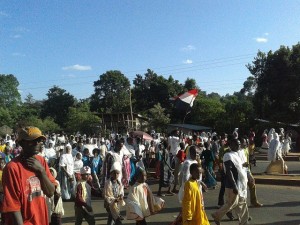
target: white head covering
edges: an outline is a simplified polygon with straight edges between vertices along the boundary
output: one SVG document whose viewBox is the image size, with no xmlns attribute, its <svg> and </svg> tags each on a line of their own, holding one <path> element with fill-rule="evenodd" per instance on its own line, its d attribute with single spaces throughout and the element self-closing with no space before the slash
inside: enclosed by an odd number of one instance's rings
<svg viewBox="0 0 300 225">
<path fill-rule="evenodd" d="M 81 168 L 80 171 L 81 174 L 91 174 L 91 170 L 90 167 L 86 166 L 85 166 Z"/>
<path fill-rule="evenodd" d="M 110 172 L 114 171 L 118 171 L 121 172 L 121 166 L 119 162 L 114 162 L 110 170 Z"/>
</svg>

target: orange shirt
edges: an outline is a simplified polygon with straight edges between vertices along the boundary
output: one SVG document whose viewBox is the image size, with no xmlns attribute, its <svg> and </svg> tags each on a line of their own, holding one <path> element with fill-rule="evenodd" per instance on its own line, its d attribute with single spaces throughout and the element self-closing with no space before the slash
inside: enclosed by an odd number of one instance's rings
<svg viewBox="0 0 300 225">
<path fill-rule="evenodd" d="M 48 214 L 45 196 L 42 191 L 40 181 L 38 177 L 31 171 L 24 167 L 20 155 L 8 163 L 4 169 L 2 178 L 3 186 L 4 198 L 2 208 L 2 212 L 13 212 L 20 211 L 24 221 L 24 225 L 43 224 L 49 224 L 48 219 Z M 47 175 L 52 183 L 55 183 L 55 179 L 50 172 L 47 164 L 44 158 L 40 156 L 36 155 L 36 157 L 44 167 Z M 10 220 L 12 218 L 7 218 L 5 222 L 8 224 L 13 224 Z"/>
</svg>

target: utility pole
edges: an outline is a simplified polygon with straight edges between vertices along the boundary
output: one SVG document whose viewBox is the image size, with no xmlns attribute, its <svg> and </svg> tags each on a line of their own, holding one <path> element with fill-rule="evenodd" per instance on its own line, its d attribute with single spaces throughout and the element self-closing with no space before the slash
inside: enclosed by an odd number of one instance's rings
<svg viewBox="0 0 300 225">
<path fill-rule="evenodd" d="M 131 128 L 133 131 L 133 117 L 132 104 L 131 89 L 129 86 L 129 92 L 130 100 L 129 98 L 130 102 L 130 107 L 131 121 Z"/>
</svg>

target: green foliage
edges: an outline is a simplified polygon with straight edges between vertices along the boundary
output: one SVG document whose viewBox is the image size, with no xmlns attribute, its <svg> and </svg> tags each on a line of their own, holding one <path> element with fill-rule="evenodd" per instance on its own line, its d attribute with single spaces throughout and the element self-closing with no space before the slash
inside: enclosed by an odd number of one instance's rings
<svg viewBox="0 0 300 225">
<path fill-rule="evenodd" d="M 39 128 L 44 133 L 57 132 L 61 130 L 61 129 L 58 124 L 56 124 L 52 118 L 48 117 L 47 117 L 44 119 L 42 119 L 37 116 L 32 115 L 30 116 L 29 116 L 25 119 L 21 121 L 20 120 L 18 125 L 22 127 L 25 126 L 35 126 Z"/>
<path fill-rule="evenodd" d="M 8 75 L 0 74 L 0 106 L 9 108 L 13 106 L 19 105 L 21 102 L 21 97 L 19 92 L 18 91 L 19 82 L 18 82 L 17 78 L 13 75 Z"/>
<path fill-rule="evenodd" d="M 187 78 L 184 84 L 184 89 L 185 87 L 186 91 L 193 89 L 199 89 L 199 87 L 197 85 L 196 80 L 191 78 Z"/>
<path fill-rule="evenodd" d="M 112 71 L 108 71 L 100 76 L 100 79 L 94 82 L 95 91 L 91 98 L 91 103 L 90 101 L 92 111 L 109 113 L 114 112 L 128 112 L 130 109 L 130 83 L 127 77 L 119 71 L 114 70 Z"/>
<path fill-rule="evenodd" d="M 187 117 L 186 121 L 185 122 L 189 123 L 202 125 L 207 126 L 214 128 L 216 127 L 216 123 L 221 114 L 223 114 L 225 110 L 224 109 L 223 105 L 220 101 L 220 99 L 215 97 L 215 96 L 210 97 L 203 95 L 205 96 L 199 96 L 195 99 L 193 108 L 191 109 L 191 113 Z"/>
<path fill-rule="evenodd" d="M 34 117 L 40 117 L 41 111 L 42 111 L 43 103 L 44 102 L 35 100 L 31 94 L 30 94 L 25 98 L 25 102 L 18 107 L 18 112 L 17 121 L 21 121 L 25 120 L 29 117 L 33 116 Z"/>
<path fill-rule="evenodd" d="M 66 118 L 69 111 L 69 107 L 71 107 L 75 105 L 76 99 L 70 94 L 65 91 L 67 90 L 62 89 L 57 86 L 52 87 L 54 88 L 50 88 L 47 94 L 48 99 L 44 101 L 41 114 L 42 118 L 50 117 L 54 119 L 55 123 L 56 123 L 61 127 L 63 127 Z"/>
<path fill-rule="evenodd" d="M 101 119 L 96 115 L 90 111 L 89 105 L 87 102 L 85 102 L 78 104 L 77 107 L 70 107 L 66 122 L 66 130 L 69 132 L 74 133 L 79 131 L 86 134 L 92 134 L 97 133 L 100 129 L 100 125 Z"/>
<path fill-rule="evenodd" d="M 14 121 L 12 117 L 9 109 L 5 107 L 1 107 L 0 105 L 0 126 L 6 125 L 10 127 L 12 127 L 14 125 Z"/>
<path fill-rule="evenodd" d="M 232 132 L 235 127 L 239 127 L 241 132 L 245 131 L 245 132 L 249 130 L 249 129 L 252 125 L 254 117 L 252 98 L 239 93 L 234 93 L 234 95 L 227 95 L 221 99 L 221 101 L 224 105 L 224 112 L 220 115 L 218 120 L 217 123 L 217 129 L 226 132 Z"/>
<path fill-rule="evenodd" d="M 137 74 L 133 82 L 134 86 L 132 90 L 134 102 L 133 105 L 134 111 L 144 112 L 153 107 L 158 103 L 164 106 L 168 113 L 172 110 L 172 104 L 168 98 L 175 96 L 179 93 L 183 91 L 183 88 L 177 80 L 174 80 L 172 76 L 167 79 L 162 76 L 157 75 L 154 71 L 148 69 L 144 76 Z"/>
<path fill-rule="evenodd" d="M 295 123 L 299 122 L 300 110 L 300 45 L 299 43 L 291 48 L 282 46 L 275 52 L 270 51 L 266 54 L 261 52 L 258 52 L 257 56 L 252 63 L 248 65 L 248 68 L 253 77 L 253 85 L 256 89 L 254 94 L 254 98 L 253 102 L 257 117 L 263 119 L 288 123 Z"/>
<path fill-rule="evenodd" d="M 165 132 L 167 126 L 170 122 L 169 114 L 167 114 L 165 113 L 165 109 L 161 107 L 160 103 L 157 103 L 153 108 L 149 109 L 149 113 L 151 118 L 150 122 L 150 126 L 157 132 Z"/>
</svg>

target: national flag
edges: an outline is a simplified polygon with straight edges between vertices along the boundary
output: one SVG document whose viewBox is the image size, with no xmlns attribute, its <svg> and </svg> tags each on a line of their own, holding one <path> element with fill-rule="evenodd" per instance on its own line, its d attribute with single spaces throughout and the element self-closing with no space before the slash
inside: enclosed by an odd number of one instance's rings
<svg viewBox="0 0 300 225">
<path fill-rule="evenodd" d="M 170 100 L 174 100 L 175 101 L 175 105 L 178 110 L 187 110 L 193 106 L 193 103 L 198 94 L 198 90 L 196 89 L 192 89 L 180 95 L 170 98 Z"/>
</svg>

